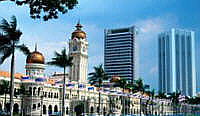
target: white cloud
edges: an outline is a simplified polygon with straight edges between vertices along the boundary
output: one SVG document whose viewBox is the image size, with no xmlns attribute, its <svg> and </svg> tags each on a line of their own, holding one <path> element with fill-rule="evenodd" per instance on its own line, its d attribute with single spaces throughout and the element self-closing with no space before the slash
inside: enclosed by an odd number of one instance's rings
<svg viewBox="0 0 200 116">
<path fill-rule="evenodd" d="M 153 17 L 145 19 L 140 20 L 135 23 L 136 27 L 138 27 L 139 35 L 138 33 L 139 42 L 142 42 L 144 44 L 149 44 L 153 39 L 157 39 L 158 34 L 163 31 L 168 30 L 173 27 L 177 25 L 175 25 L 177 21 L 177 20 L 176 16 L 169 14 L 167 15 L 155 17 Z"/>
<path fill-rule="evenodd" d="M 154 74 L 158 72 L 158 68 L 159 67 L 155 66 L 151 68 L 149 72 L 150 74 Z"/>
</svg>

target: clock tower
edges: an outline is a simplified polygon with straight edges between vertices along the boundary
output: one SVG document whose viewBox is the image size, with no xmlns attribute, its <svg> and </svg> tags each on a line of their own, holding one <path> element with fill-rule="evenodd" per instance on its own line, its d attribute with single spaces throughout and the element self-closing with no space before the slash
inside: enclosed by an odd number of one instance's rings
<svg viewBox="0 0 200 116">
<path fill-rule="evenodd" d="M 76 29 L 72 34 L 72 36 L 69 42 L 69 55 L 73 57 L 73 64 L 70 68 L 70 75 L 69 79 L 72 81 L 85 82 L 87 82 L 88 72 L 88 42 L 86 37 L 86 33 L 81 29 L 82 27 L 82 26 L 79 21 L 75 27 L 76 27 Z"/>
</svg>

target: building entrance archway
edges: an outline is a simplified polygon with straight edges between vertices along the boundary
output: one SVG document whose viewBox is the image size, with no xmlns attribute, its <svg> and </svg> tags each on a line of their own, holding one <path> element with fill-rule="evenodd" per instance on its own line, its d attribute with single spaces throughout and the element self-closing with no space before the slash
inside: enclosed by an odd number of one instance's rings
<svg viewBox="0 0 200 116">
<path fill-rule="evenodd" d="M 77 105 L 74 110 L 76 112 L 76 116 L 80 116 L 83 112 L 84 114 L 84 104 L 82 103 L 78 105 Z"/>
<path fill-rule="evenodd" d="M 19 113 L 19 106 L 16 102 L 14 105 L 13 112 L 15 113 Z"/>
</svg>

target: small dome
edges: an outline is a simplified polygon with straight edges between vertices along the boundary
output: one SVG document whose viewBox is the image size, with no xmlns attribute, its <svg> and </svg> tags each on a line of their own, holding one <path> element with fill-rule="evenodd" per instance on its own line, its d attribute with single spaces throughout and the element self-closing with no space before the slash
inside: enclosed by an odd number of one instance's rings
<svg viewBox="0 0 200 116">
<path fill-rule="evenodd" d="M 120 77 L 116 75 L 115 75 L 111 78 L 110 82 L 113 83 L 111 82 L 116 82 L 120 80 Z"/>
<path fill-rule="evenodd" d="M 43 57 L 42 53 L 38 52 L 36 47 L 35 50 L 35 51 L 28 55 L 26 61 L 26 63 L 33 63 L 44 64 L 45 62 L 44 55 Z"/>
<path fill-rule="evenodd" d="M 75 25 L 76 29 L 72 34 L 72 39 L 76 38 L 81 39 L 85 39 L 86 37 L 86 33 L 85 32 L 81 30 L 82 26 L 80 23 L 80 20 L 76 26 Z"/>
</svg>

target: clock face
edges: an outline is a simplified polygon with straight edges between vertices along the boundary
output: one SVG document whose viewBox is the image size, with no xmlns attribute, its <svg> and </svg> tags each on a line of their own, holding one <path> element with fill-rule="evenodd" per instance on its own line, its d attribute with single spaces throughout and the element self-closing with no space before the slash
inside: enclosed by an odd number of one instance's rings
<svg viewBox="0 0 200 116">
<path fill-rule="evenodd" d="M 77 46 L 73 46 L 73 51 L 77 51 Z"/>
</svg>

